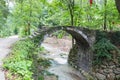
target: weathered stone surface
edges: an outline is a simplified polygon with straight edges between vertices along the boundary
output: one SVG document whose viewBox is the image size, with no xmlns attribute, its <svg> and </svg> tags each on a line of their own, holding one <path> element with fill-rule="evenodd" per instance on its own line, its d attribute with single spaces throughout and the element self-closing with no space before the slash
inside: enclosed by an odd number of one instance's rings
<svg viewBox="0 0 120 80">
<path fill-rule="evenodd" d="M 80 68 L 88 72 L 89 72 L 92 67 L 92 53 L 89 48 L 87 50 L 86 48 L 81 46 L 77 44 L 76 43 L 70 51 L 68 59 L 68 62 L 70 62 L 75 65 L 79 68 Z"/>
<path fill-rule="evenodd" d="M 120 72 L 120 68 L 116 68 L 116 70 Z"/>
<path fill-rule="evenodd" d="M 109 66 L 115 65 L 115 63 L 111 61 L 110 63 L 109 61 Z"/>
<path fill-rule="evenodd" d="M 104 74 L 104 70 L 99 70 L 99 73 Z"/>
<path fill-rule="evenodd" d="M 111 69 L 105 69 L 104 72 L 108 74 L 113 72 L 113 70 Z"/>
<path fill-rule="evenodd" d="M 101 68 L 104 69 L 108 66 L 102 65 L 101 64 Z"/>
<path fill-rule="evenodd" d="M 117 66 L 113 65 L 108 67 L 110 68 L 111 69 L 112 69 L 116 67 Z"/>
<path fill-rule="evenodd" d="M 120 71 L 115 70 L 114 72 L 116 75 L 120 75 Z"/>
<path fill-rule="evenodd" d="M 113 73 L 111 73 L 107 75 L 107 80 L 114 80 L 115 78 L 115 74 Z"/>
<path fill-rule="evenodd" d="M 107 62 L 103 62 L 103 65 L 107 67 L 108 66 L 109 66 Z"/>
<path fill-rule="evenodd" d="M 106 76 L 102 74 L 98 73 L 97 72 L 96 77 L 100 80 L 105 80 L 106 78 Z"/>
</svg>

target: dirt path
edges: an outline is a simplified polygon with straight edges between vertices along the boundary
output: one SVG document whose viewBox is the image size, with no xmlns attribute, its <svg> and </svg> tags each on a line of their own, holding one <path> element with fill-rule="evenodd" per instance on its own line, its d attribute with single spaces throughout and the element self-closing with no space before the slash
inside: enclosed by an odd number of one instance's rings
<svg viewBox="0 0 120 80">
<path fill-rule="evenodd" d="M 18 39 L 18 36 L 10 36 L 12 37 L 4 38 L 0 38 L 0 80 L 5 80 L 5 76 L 3 71 L 2 70 L 2 64 L 3 64 L 2 60 L 9 54 L 10 50 L 10 46 L 15 42 L 20 39 Z"/>
</svg>

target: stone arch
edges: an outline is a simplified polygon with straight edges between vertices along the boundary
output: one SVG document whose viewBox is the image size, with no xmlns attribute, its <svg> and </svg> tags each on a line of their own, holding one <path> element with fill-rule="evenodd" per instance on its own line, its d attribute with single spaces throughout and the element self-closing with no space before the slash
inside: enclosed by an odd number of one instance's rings
<svg viewBox="0 0 120 80">
<path fill-rule="evenodd" d="M 92 54 L 91 47 L 94 42 L 95 38 L 93 37 L 96 37 L 92 34 L 94 34 L 93 31 L 85 28 L 77 27 L 65 26 L 67 27 L 63 26 L 60 26 L 56 27 L 49 27 L 51 28 L 44 27 L 41 29 L 35 32 L 31 37 L 33 39 L 34 43 L 39 45 L 43 42 L 45 37 L 47 36 L 45 35 L 49 35 L 53 33 L 54 32 L 61 30 L 63 30 L 70 34 L 71 34 L 71 36 L 75 39 L 76 43 L 75 44 L 70 51 L 68 59 L 68 62 L 74 66 L 77 66 L 77 68 L 81 68 L 86 71 L 88 72 L 90 71 L 92 66 L 91 67 L 92 61 Z M 75 50 L 77 51 L 74 51 Z"/>
<path fill-rule="evenodd" d="M 80 28 L 78 31 L 78 28 L 73 27 L 69 26 L 67 27 L 59 26 L 57 27 L 52 27 L 48 28 L 44 27 L 36 32 L 32 35 L 33 39 L 35 39 L 35 38 L 39 40 L 41 36 L 42 39 L 43 38 L 42 40 L 40 40 L 40 43 L 42 42 L 43 39 L 44 41 L 44 39 L 47 35 L 49 35 L 60 30 L 63 30 L 70 34 L 71 34 L 71 35 L 75 40 L 77 44 L 80 44 L 87 47 L 90 47 L 90 44 L 88 40 L 89 40 L 89 39 L 85 33 L 84 35 L 83 29 L 84 29 L 83 27 L 81 31 Z M 38 42 L 39 42 L 39 41 L 35 41 Z"/>
</svg>

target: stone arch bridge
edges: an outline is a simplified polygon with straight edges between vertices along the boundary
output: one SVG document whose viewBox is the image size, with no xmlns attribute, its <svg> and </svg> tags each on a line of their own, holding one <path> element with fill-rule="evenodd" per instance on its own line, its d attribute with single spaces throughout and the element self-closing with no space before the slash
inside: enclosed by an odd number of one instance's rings
<svg viewBox="0 0 120 80">
<path fill-rule="evenodd" d="M 74 67 L 78 69 L 84 76 L 88 78 L 87 80 L 110 80 L 115 80 L 116 77 L 119 76 L 120 78 L 119 74 L 120 76 L 120 66 L 119 68 L 120 64 L 117 62 L 118 63 L 114 63 L 114 60 L 106 63 L 105 61 L 102 62 L 105 63 L 98 67 L 101 67 L 100 69 L 98 68 L 97 68 L 93 70 L 93 66 L 92 64 L 94 60 L 93 58 L 95 58 L 95 54 L 92 53 L 94 52 L 93 49 L 94 42 L 95 44 L 97 40 L 98 41 L 102 38 L 106 38 L 108 40 L 117 47 L 118 46 L 119 48 L 120 44 L 120 40 L 119 42 L 120 36 L 120 31 L 115 31 L 109 32 L 105 31 L 91 30 L 86 28 L 80 27 L 64 26 L 59 26 L 57 27 L 43 27 L 37 31 L 35 32 L 30 36 L 28 37 L 34 42 L 37 47 L 40 46 L 40 45 L 44 40 L 46 36 L 51 34 L 57 31 L 62 30 L 66 31 L 68 33 L 74 38 L 75 42 L 71 49 L 70 50 L 68 57 L 68 63 L 72 65 Z M 116 57 L 114 56 L 116 53 L 112 53 L 114 57 L 114 59 L 120 59 L 120 54 L 117 53 Z M 113 75 L 115 75 L 117 76 L 113 76 L 113 79 L 110 79 L 112 78 L 108 75 L 112 75 L 111 74 L 111 70 Z M 104 65 L 105 67 L 103 72 L 102 70 L 101 72 L 101 68 L 103 68 Z M 111 69 L 112 65 L 116 66 Z M 110 72 L 104 72 L 107 71 L 108 71 L 109 70 Z M 94 71 L 94 70 L 98 70 L 99 71 Z M 112 63 L 113 63 L 115 64 L 111 64 Z M 118 71 L 117 73 L 115 72 Z M 107 65 L 109 66 L 106 66 Z M 109 76 L 106 76 L 107 75 Z"/>
<path fill-rule="evenodd" d="M 91 71 L 92 63 L 92 51 L 91 49 L 95 41 L 95 32 L 94 30 L 90 30 L 86 28 L 80 27 L 64 26 L 60 26 L 56 27 L 43 27 L 37 31 L 33 33 L 30 37 L 32 40 L 33 38 L 34 43 L 39 45 L 43 42 L 45 37 L 57 31 L 62 30 L 63 30 L 70 34 L 75 40 L 75 42 L 70 51 L 68 58 L 68 62 L 72 65 L 82 69 L 88 72 Z"/>
</svg>

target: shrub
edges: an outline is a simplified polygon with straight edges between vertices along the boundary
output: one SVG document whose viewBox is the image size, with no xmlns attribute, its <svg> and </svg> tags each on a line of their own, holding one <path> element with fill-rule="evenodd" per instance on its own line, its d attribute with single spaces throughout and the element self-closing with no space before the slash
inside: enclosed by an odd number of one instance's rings
<svg viewBox="0 0 120 80">
<path fill-rule="evenodd" d="M 94 64 L 100 64 L 103 62 L 101 61 L 108 60 L 112 60 L 112 53 L 111 55 L 110 51 L 115 50 L 119 51 L 118 50 L 117 47 L 113 45 L 110 41 L 105 38 L 102 38 L 96 42 L 94 46 L 94 54 L 95 52 L 94 60 L 95 58 Z"/>
<path fill-rule="evenodd" d="M 4 60 L 4 68 L 8 70 L 12 73 L 14 74 L 18 74 L 22 79 L 20 80 L 32 80 L 32 73 L 33 75 L 32 69 L 32 65 L 33 61 L 32 56 L 35 46 L 32 42 L 31 40 L 27 39 L 28 40 L 18 41 L 17 43 L 13 45 L 11 54 Z"/>
</svg>

